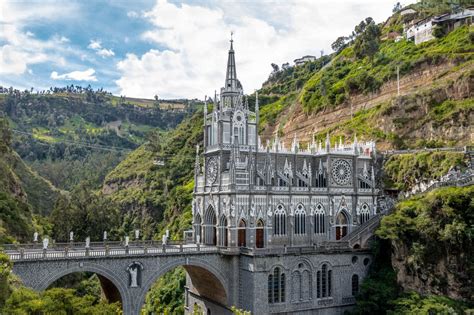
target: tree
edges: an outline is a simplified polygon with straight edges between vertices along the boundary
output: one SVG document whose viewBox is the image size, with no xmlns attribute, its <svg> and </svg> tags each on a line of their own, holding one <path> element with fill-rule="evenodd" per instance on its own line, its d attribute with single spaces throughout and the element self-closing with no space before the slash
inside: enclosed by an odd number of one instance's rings
<svg viewBox="0 0 474 315">
<path fill-rule="evenodd" d="M 97 195 L 92 189 L 88 183 L 83 182 L 72 191 L 70 200 L 62 195 L 59 199 L 50 217 L 53 224 L 53 237 L 58 241 L 67 241 L 69 238 L 69 233 L 73 230 L 76 240 L 83 240 L 89 236 L 93 240 L 101 240 L 104 231 L 114 232 L 118 227 L 120 222 L 118 206 L 114 204 L 111 200 L 105 197 Z"/>
<path fill-rule="evenodd" d="M 9 283 L 9 278 L 11 273 L 12 265 L 7 255 L 3 253 L 0 253 L 0 310 L 2 309 L 11 292 L 11 289 Z"/>
<path fill-rule="evenodd" d="M 397 2 L 394 6 L 392 10 L 393 13 L 395 13 L 401 10 L 402 8 L 402 6 L 400 2 Z"/>
<path fill-rule="evenodd" d="M 147 145 L 150 150 L 155 153 L 158 154 L 162 151 L 162 143 L 163 139 L 162 139 L 160 131 L 157 129 L 150 131 L 147 135 L 148 144 Z"/>
<path fill-rule="evenodd" d="M 367 56 L 371 58 L 378 52 L 379 46 L 379 37 L 381 33 L 380 29 L 373 20 L 370 20 L 370 23 L 365 27 L 363 32 L 356 38 L 354 46 L 354 51 L 357 58 L 361 59 Z M 367 17 L 366 22 L 368 19 L 372 19 Z"/>
<path fill-rule="evenodd" d="M 12 139 L 11 132 L 9 128 L 8 121 L 6 118 L 0 117 L 0 154 L 2 154 L 8 152 L 11 144 Z"/>
<path fill-rule="evenodd" d="M 273 73 L 275 73 L 279 71 L 279 66 L 277 64 L 273 63 L 271 65 L 273 69 Z"/>
<path fill-rule="evenodd" d="M 336 52 L 339 52 L 346 47 L 346 42 L 348 39 L 348 38 L 344 36 L 340 36 L 331 44 L 331 48 Z"/>
</svg>

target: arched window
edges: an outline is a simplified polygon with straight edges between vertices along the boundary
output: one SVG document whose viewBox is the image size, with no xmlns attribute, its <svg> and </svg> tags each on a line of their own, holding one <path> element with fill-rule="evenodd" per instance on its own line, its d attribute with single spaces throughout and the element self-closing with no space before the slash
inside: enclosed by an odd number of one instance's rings
<svg viewBox="0 0 474 315">
<path fill-rule="evenodd" d="M 327 187 L 326 182 L 326 178 L 325 171 L 323 167 L 322 161 L 320 159 L 318 170 L 316 176 L 316 187 L 322 188 L 323 187 Z"/>
<path fill-rule="evenodd" d="M 306 234 L 306 213 L 304 208 L 302 204 L 298 204 L 295 214 L 294 221 L 295 219 L 294 231 L 295 235 L 301 235 Z"/>
<path fill-rule="evenodd" d="M 204 244 L 211 245 L 216 245 L 216 226 L 217 222 L 215 212 L 212 206 L 209 206 L 206 211 L 204 218 L 203 230 L 204 230 L 203 236 L 204 238 L 203 240 Z"/>
<path fill-rule="evenodd" d="M 325 214 L 323 206 L 320 204 L 318 204 L 314 213 L 314 230 L 315 234 L 323 234 L 326 232 L 325 223 Z"/>
<path fill-rule="evenodd" d="M 281 303 L 285 302 L 285 274 L 280 267 L 275 267 L 272 274 L 268 274 L 268 303 Z"/>
<path fill-rule="evenodd" d="M 342 238 L 346 235 L 347 235 L 348 225 L 348 218 L 346 213 L 343 209 L 342 211 L 340 211 L 336 218 L 336 226 L 335 224 L 336 230 L 336 240 L 340 240 Z"/>
<path fill-rule="evenodd" d="M 281 235 L 286 235 L 286 212 L 282 204 L 278 205 L 274 215 L 273 224 L 274 222 L 273 229 L 273 234 L 278 236 Z"/>
<path fill-rule="evenodd" d="M 320 271 L 317 271 L 317 297 L 320 298 L 330 297 L 332 294 L 332 270 L 328 269 L 328 265 L 327 264 L 323 264 Z"/>
<path fill-rule="evenodd" d="M 355 296 L 359 291 L 359 276 L 356 274 L 355 273 L 352 277 L 352 295 Z"/>
<path fill-rule="evenodd" d="M 363 204 L 363 205 L 360 211 L 360 224 L 363 224 L 369 220 L 370 214 L 369 208 L 367 204 Z"/>
<path fill-rule="evenodd" d="M 256 234 L 256 247 L 259 248 L 263 248 L 264 246 L 265 230 L 264 226 L 265 226 L 263 221 L 264 220 L 260 219 L 257 221 Z"/>
<path fill-rule="evenodd" d="M 241 247 L 245 247 L 246 245 L 246 227 L 247 225 L 244 219 L 241 219 L 239 223 L 238 230 L 238 246 Z"/>
<path fill-rule="evenodd" d="M 222 215 L 219 221 L 219 246 L 224 246 L 224 247 L 228 246 L 228 235 L 227 218 L 223 215 Z"/>
</svg>

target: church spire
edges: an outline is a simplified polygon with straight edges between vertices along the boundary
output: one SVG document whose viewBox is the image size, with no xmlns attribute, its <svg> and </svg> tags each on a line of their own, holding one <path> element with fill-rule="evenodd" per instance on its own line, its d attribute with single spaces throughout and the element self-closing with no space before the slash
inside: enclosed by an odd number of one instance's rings
<svg viewBox="0 0 474 315">
<path fill-rule="evenodd" d="M 226 74 L 225 87 L 226 90 L 235 90 L 237 87 L 237 79 L 236 70 L 235 57 L 235 53 L 233 47 L 233 33 L 231 33 L 230 47 L 228 55 L 227 70 Z"/>
</svg>

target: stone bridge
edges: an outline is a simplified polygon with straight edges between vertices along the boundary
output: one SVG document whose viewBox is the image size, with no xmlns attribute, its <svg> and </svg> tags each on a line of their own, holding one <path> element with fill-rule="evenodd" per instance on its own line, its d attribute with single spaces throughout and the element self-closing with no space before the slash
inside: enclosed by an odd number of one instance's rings
<svg viewBox="0 0 474 315">
<path fill-rule="evenodd" d="M 146 244 L 136 244 L 125 247 L 118 243 L 91 243 L 87 249 L 82 243 L 56 244 L 45 250 L 38 244 L 23 245 L 19 246 L 11 245 L 4 246 L 5 251 L 13 262 L 13 272 L 20 277 L 24 284 L 36 290 L 44 290 L 57 280 L 69 274 L 80 272 L 95 272 L 99 277 L 104 294 L 110 302 L 120 301 L 122 305 L 124 314 L 139 314 L 144 303 L 146 295 L 154 283 L 167 272 L 178 266 L 183 266 L 197 294 L 227 308 L 230 305 L 236 305 L 236 290 L 234 285 L 239 280 L 232 278 L 238 275 L 238 260 L 236 254 L 224 249 L 219 249 L 214 246 L 202 246 L 194 244 L 173 244 L 164 246 L 150 242 Z"/>
</svg>

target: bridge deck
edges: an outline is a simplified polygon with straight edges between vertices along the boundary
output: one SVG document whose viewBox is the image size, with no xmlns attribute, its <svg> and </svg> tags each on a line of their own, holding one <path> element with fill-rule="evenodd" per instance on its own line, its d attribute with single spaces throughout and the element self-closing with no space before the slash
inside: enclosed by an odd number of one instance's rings
<svg viewBox="0 0 474 315">
<path fill-rule="evenodd" d="M 151 255 L 166 254 L 189 253 L 201 253 L 218 252 L 218 248 L 215 246 L 192 244 L 181 244 L 160 246 L 160 245 L 149 246 L 143 245 L 132 245 L 127 247 L 113 244 L 99 246 L 95 245 L 88 248 L 84 246 L 80 247 L 76 246 L 65 246 L 62 244 L 56 244 L 54 247 L 44 250 L 40 244 L 26 244 L 18 245 L 3 245 L 4 251 L 12 261 L 48 259 L 54 259 L 77 258 L 85 257 L 89 258 L 98 257 L 123 256 L 134 255 Z"/>
<path fill-rule="evenodd" d="M 187 254 L 219 253 L 226 255 L 237 255 L 241 254 L 254 256 L 269 255 L 276 255 L 314 253 L 342 252 L 353 251 L 348 242 L 344 241 L 332 241 L 318 243 L 311 246 L 294 246 L 290 247 L 282 246 L 265 248 L 227 247 L 221 247 L 210 245 L 206 245 L 191 243 L 177 242 L 167 245 L 149 244 L 131 244 L 127 247 L 118 242 L 105 245 L 102 243 L 91 243 L 90 247 L 86 248 L 84 243 L 57 243 L 45 250 L 40 244 L 12 244 L 2 245 L 4 251 L 12 261 L 25 261 L 66 259 L 112 257 L 129 256 L 133 255 L 140 256 L 172 255 Z"/>
</svg>

